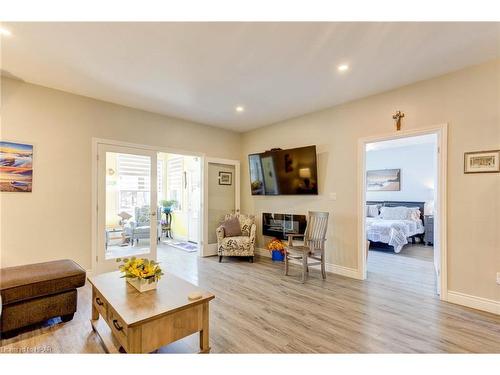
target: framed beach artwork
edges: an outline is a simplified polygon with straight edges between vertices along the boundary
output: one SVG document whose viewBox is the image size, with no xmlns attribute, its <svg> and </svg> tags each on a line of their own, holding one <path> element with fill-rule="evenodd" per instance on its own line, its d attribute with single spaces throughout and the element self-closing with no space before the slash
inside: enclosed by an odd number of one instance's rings
<svg viewBox="0 0 500 375">
<path fill-rule="evenodd" d="M 0 192 L 32 192 L 33 172 L 33 145 L 6 141 L 0 141 Z"/>
<path fill-rule="evenodd" d="M 400 182 L 401 170 L 399 169 L 386 169 L 384 170 L 369 170 L 366 177 L 367 183 L 367 191 L 399 191 L 401 188 L 401 180 Z"/>
<path fill-rule="evenodd" d="M 471 173 L 500 173 L 500 150 L 494 150 L 491 151 L 468 152 L 464 154 L 464 173 L 468 174 Z"/>
</svg>

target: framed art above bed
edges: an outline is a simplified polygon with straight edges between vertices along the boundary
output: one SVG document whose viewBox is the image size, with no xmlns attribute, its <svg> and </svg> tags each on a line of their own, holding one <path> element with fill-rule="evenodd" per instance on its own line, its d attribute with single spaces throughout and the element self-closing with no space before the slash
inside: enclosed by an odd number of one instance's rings
<svg viewBox="0 0 500 375">
<path fill-rule="evenodd" d="M 367 191 L 401 191 L 401 169 L 385 169 L 383 170 L 368 170 L 366 173 L 366 187 Z"/>
</svg>

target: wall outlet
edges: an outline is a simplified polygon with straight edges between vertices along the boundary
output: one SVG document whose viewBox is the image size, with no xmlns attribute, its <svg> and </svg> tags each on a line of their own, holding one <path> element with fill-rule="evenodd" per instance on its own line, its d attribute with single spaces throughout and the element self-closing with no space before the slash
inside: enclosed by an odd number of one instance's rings
<svg viewBox="0 0 500 375">
<path fill-rule="evenodd" d="M 496 282 L 499 286 L 500 284 L 500 272 L 497 272 L 496 277 Z"/>
<path fill-rule="evenodd" d="M 329 199 L 335 201 L 337 198 L 337 194 L 334 192 L 330 192 L 329 195 Z"/>
</svg>

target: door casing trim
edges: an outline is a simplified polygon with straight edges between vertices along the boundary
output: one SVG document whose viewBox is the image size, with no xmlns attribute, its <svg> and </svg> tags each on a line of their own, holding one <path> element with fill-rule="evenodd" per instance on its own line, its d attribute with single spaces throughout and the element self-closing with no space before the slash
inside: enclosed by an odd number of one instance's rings
<svg viewBox="0 0 500 375">
<path fill-rule="evenodd" d="M 437 191 L 438 202 L 437 209 L 439 213 L 438 228 L 440 247 L 440 300 L 448 301 L 447 264 L 447 151 L 447 144 L 448 124 L 444 123 L 428 127 L 402 131 L 360 138 L 358 141 L 358 164 L 357 168 L 358 182 L 358 223 L 357 227 L 358 237 L 358 255 L 357 260 L 358 268 L 358 272 L 363 280 L 367 278 L 367 269 L 365 253 L 366 249 L 365 211 L 366 193 L 366 176 L 365 172 L 366 166 L 366 155 L 365 148 L 367 143 L 431 134 L 436 134 L 438 150 L 437 159 Z"/>
</svg>

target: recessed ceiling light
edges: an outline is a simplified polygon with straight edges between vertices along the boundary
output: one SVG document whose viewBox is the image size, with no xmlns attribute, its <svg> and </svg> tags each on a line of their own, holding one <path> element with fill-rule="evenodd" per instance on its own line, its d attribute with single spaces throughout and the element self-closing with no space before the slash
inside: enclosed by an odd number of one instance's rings
<svg viewBox="0 0 500 375">
<path fill-rule="evenodd" d="M 242 106 L 239 106 L 235 107 L 236 112 L 242 112 L 246 109 Z"/>
<path fill-rule="evenodd" d="M 5 36 L 11 36 L 11 32 L 9 30 L 2 27 L 0 27 L 0 35 Z"/>
<path fill-rule="evenodd" d="M 337 67 L 338 71 L 343 72 L 348 70 L 349 69 L 349 65 L 345 64 L 342 64 Z"/>
</svg>

